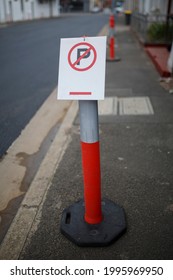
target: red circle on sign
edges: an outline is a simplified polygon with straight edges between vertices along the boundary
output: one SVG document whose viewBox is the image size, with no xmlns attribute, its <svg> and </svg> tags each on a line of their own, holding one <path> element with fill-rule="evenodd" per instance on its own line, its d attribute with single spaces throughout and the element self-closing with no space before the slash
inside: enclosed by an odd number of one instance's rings
<svg viewBox="0 0 173 280">
<path fill-rule="evenodd" d="M 70 50 L 68 54 L 68 61 L 70 66 L 75 70 L 80 71 L 84 71 L 88 70 L 95 64 L 97 56 L 97 53 L 94 47 L 90 44 L 86 42 L 82 42 L 80 43 L 79 43 L 73 46 Z M 84 68 L 78 68 L 75 66 L 79 60 L 83 58 L 82 57 L 84 57 L 86 53 L 87 53 L 91 50 L 92 50 L 94 54 L 94 58 L 92 62 L 91 61 L 90 65 Z M 85 45 L 89 47 L 87 51 L 82 55 L 81 58 L 77 59 L 73 64 L 71 61 L 71 55 L 74 49 L 81 45 Z"/>
</svg>

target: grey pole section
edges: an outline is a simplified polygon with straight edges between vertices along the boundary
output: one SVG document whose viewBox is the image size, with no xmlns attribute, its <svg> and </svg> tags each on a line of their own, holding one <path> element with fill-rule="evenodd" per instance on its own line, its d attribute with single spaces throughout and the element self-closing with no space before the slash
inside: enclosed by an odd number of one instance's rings
<svg viewBox="0 0 173 280">
<path fill-rule="evenodd" d="M 93 143 L 99 141 L 99 135 L 98 116 L 98 101 L 96 100 L 79 100 L 79 105 L 80 125 L 80 133 L 81 141 L 84 142 L 89 143 Z"/>
</svg>

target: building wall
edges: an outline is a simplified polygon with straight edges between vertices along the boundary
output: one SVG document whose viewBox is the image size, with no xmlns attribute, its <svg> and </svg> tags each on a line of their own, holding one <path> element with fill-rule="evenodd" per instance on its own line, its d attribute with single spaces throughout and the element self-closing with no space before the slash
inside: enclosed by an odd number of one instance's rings
<svg viewBox="0 0 173 280">
<path fill-rule="evenodd" d="M 47 18 L 53 16 L 58 16 L 60 12 L 59 9 L 59 0 L 56 0 L 51 3 L 51 2 L 40 4 L 38 0 L 0 0 L 0 21 L 1 23 L 14 21 L 29 20 L 41 18 Z"/>
<path fill-rule="evenodd" d="M 5 15 L 4 2 L 1 0 L 0 1 L 0 22 L 5 22 Z"/>
<path fill-rule="evenodd" d="M 125 10 L 133 10 L 133 0 L 125 0 L 124 5 Z"/>
<path fill-rule="evenodd" d="M 138 12 L 145 14 L 148 14 L 155 10 L 161 11 L 160 12 L 161 14 L 165 14 L 165 16 L 167 12 L 168 0 L 138 0 L 138 4 L 136 0 L 125 0 L 125 8 L 133 11 L 135 8 L 135 10 L 138 9 Z M 171 11 L 173 14 L 173 4 L 172 2 Z"/>
<path fill-rule="evenodd" d="M 23 0 L 23 5 L 22 3 L 23 7 L 22 9 L 23 9 L 22 13 L 23 15 L 23 19 L 27 20 L 32 19 L 33 19 L 32 11 L 31 7 L 32 3 L 36 4 L 32 1 L 30 0 L 27 1 Z"/>
<path fill-rule="evenodd" d="M 163 1 L 161 0 L 140 0 L 139 3 L 140 4 L 139 8 L 139 12 L 141 12 L 145 14 L 148 14 L 152 12 L 157 11 L 159 12 L 159 10 L 161 14 L 166 14 L 167 10 L 167 8 L 168 0 Z"/>
</svg>

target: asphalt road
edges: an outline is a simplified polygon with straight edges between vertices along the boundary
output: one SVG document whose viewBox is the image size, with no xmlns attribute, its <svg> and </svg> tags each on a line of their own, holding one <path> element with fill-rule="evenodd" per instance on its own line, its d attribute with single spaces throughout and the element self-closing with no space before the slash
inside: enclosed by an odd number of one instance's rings
<svg viewBox="0 0 173 280">
<path fill-rule="evenodd" d="M 108 16 L 100 14 L 80 14 L 76 15 L 68 15 L 53 19 L 15 24 L 4 28 L 0 28 L 0 158 L 4 155 L 9 147 L 18 136 L 29 121 L 52 91 L 57 85 L 58 70 L 59 48 L 60 38 L 76 37 L 85 35 L 92 36 L 96 36 L 103 26 L 108 23 Z"/>
</svg>

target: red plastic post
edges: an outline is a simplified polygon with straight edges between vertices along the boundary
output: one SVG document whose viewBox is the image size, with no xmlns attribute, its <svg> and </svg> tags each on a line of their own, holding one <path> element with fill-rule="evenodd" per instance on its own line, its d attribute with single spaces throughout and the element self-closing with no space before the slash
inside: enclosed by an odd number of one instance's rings
<svg viewBox="0 0 173 280">
<path fill-rule="evenodd" d="M 109 22 L 109 26 L 110 28 L 114 28 L 115 26 L 115 21 L 113 13 L 111 16 L 110 14 Z"/>
<path fill-rule="evenodd" d="M 101 182 L 100 159 L 99 136 L 98 111 L 98 104 L 97 100 L 79 100 L 80 129 L 81 146 L 82 162 L 83 175 L 84 187 L 84 201 L 85 207 L 84 220 L 89 224 L 99 224 L 103 218 L 102 214 L 101 195 Z"/>
<path fill-rule="evenodd" d="M 110 59 L 114 59 L 115 57 L 115 48 L 114 47 L 115 43 L 114 36 L 113 36 L 111 37 L 110 38 Z"/>
<path fill-rule="evenodd" d="M 100 162 L 100 154 L 99 141 L 95 143 L 89 143 L 81 142 L 82 160 L 83 173 L 84 183 L 84 190 L 85 212 L 85 221 L 90 224 L 97 224 L 101 222 L 103 218 L 102 216 L 101 203 L 101 183 Z"/>
<path fill-rule="evenodd" d="M 109 46 L 109 55 L 111 60 L 114 60 L 115 58 L 115 46 L 114 48 L 115 44 L 114 33 L 115 21 L 114 16 L 115 15 L 111 14 L 109 20 L 110 33 Z"/>
</svg>

